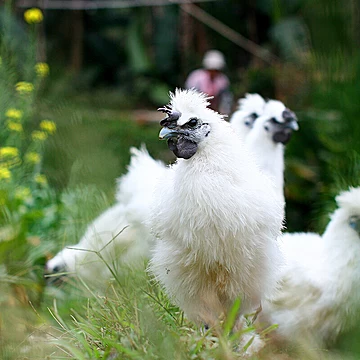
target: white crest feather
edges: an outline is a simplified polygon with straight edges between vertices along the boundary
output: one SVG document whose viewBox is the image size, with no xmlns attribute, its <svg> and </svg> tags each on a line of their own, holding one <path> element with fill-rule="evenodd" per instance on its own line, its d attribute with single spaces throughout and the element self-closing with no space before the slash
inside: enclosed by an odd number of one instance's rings
<svg viewBox="0 0 360 360">
<path fill-rule="evenodd" d="M 350 211 L 353 210 L 357 209 L 359 212 L 360 208 L 360 188 L 356 188 L 350 187 L 348 191 L 341 192 L 336 198 L 336 201 L 339 207 L 350 210 Z"/>
<path fill-rule="evenodd" d="M 176 88 L 175 93 L 170 92 L 170 102 L 169 106 L 174 110 L 180 112 L 183 116 L 178 120 L 178 124 L 181 125 L 188 121 L 189 117 L 196 116 L 209 123 L 218 121 L 224 119 L 224 116 L 219 114 L 213 110 L 209 108 L 211 97 L 204 93 L 198 91 L 194 89 L 189 89 L 185 90 Z"/>
<path fill-rule="evenodd" d="M 237 110 L 245 111 L 249 113 L 249 114 L 254 112 L 258 114 L 259 115 L 261 115 L 261 111 L 266 103 L 262 96 L 259 96 L 261 95 L 254 93 L 256 94 L 247 93 L 244 98 L 240 98 L 238 101 L 238 108 Z"/>
</svg>

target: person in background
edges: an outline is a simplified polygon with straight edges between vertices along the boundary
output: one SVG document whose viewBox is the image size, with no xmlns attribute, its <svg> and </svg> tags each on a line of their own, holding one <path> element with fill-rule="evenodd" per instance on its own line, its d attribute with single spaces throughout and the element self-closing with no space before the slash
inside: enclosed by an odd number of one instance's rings
<svg viewBox="0 0 360 360">
<path fill-rule="evenodd" d="M 205 53 L 202 63 L 203 68 L 192 71 L 186 80 L 185 85 L 186 89 L 194 88 L 211 96 L 213 96 L 210 107 L 214 110 L 222 114 L 230 114 L 232 106 L 232 95 L 229 89 L 230 83 L 229 79 L 222 71 L 226 64 L 224 56 L 219 50 L 210 50 Z"/>
</svg>

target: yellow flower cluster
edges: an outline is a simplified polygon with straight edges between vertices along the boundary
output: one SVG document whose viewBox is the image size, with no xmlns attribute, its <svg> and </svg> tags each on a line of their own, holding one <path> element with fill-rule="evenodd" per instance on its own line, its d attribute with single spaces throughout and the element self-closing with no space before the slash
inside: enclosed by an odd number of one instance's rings
<svg viewBox="0 0 360 360">
<path fill-rule="evenodd" d="M 48 135 L 43 131 L 39 131 L 37 130 L 32 132 L 31 136 L 34 141 L 43 141 L 47 139 Z"/>
<path fill-rule="evenodd" d="M 0 180 L 9 180 L 11 177 L 11 173 L 9 169 L 5 167 L 1 167 L 0 165 Z"/>
<path fill-rule="evenodd" d="M 34 24 L 41 23 L 43 19 L 43 15 L 41 10 L 37 8 L 30 8 L 24 12 L 24 17 L 25 21 L 29 24 Z"/>
<path fill-rule="evenodd" d="M 11 131 L 17 132 L 21 132 L 23 131 L 23 127 L 21 123 L 18 123 L 14 121 L 8 121 L 7 124 L 7 128 Z"/>
<path fill-rule="evenodd" d="M 40 162 L 41 158 L 39 154 L 35 152 L 30 152 L 25 155 L 25 160 L 30 163 L 36 164 Z"/>
<path fill-rule="evenodd" d="M 16 120 L 20 120 L 22 117 L 23 116 L 23 112 L 20 110 L 14 108 L 10 108 L 6 111 L 5 116 L 7 117 Z"/>
<path fill-rule="evenodd" d="M 33 84 L 28 82 L 22 81 L 23 82 L 18 82 L 15 86 L 16 91 L 20 94 L 26 94 L 30 93 L 34 90 L 34 86 Z"/>
<path fill-rule="evenodd" d="M 46 185 L 47 183 L 47 179 L 45 175 L 41 174 L 36 174 L 34 178 L 35 182 L 41 185 Z"/>
<path fill-rule="evenodd" d="M 53 121 L 47 120 L 42 120 L 40 123 L 40 129 L 48 133 L 49 134 L 54 134 L 56 131 L 56 125 Z"/>
<path fill-rule="evenodd" d="M 43 62 L 42 62 L 35 64 L 35 68 L 36 74 L 40 77 L 46 77 L 49 73 L 50 69 L 48 64 Z"/>
<path fill-rule="evenodd" d="M 31 190 L 27 187 L 21 187 L 23 186 L 19 187 L 15 190 L 15 198 L 19 200 L 24 200 L 30 197 L 31 197 Z"/>
<path fill-rule="evenodd" d="M 15 147 L 3 147 L 1 148 L 0 149 L 0 158 L 11 158 L 19 156 L 19 150 Z"/>
</svg>

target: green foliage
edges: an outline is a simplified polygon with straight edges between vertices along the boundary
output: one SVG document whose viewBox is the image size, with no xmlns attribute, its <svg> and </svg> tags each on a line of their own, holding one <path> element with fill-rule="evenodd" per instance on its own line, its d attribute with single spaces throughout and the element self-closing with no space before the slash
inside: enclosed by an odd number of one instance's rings
<svg viewBox="0 0 360 360">
<path fill-rule="evenodd" d="M 38 283 L 40 274 L 36 269 L 45 263 L 44 255 L 34 249 L 40 241 L 39 236 L 56 228 L 57 212 L 56 195 L 48 186 L 46 178 L 42 172 L 44 142 L 57 130 L 54 122 L 40 117 L 37 106 L 37 97 L 38 91 L 48 72 L 48 65 L 44 63 L 36 63 L 34 55 L 22 59 L 14 55 L 17 48 L 14 44 L 17 35 L 10 32 L 18 29 L 14 26 L 14 21 L 9 12 L 2 13 L 3 27 L 3 33 L 0 51 L 1 60 L 0 69 L 0 102 L 2 110 L 0 116 L 0 221 L 0 260 L 5 266 L 9 275 L 24 274 Z M 35 52 L 35 32 L 31 30 L 27 46 L 23 46 L 25 53 L 30 54 Z"/>
</svg>

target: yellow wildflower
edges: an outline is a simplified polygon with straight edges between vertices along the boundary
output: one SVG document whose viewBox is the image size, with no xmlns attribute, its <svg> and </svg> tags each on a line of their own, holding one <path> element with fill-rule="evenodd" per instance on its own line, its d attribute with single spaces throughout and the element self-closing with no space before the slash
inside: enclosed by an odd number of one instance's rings
<svg viewBox="0 0 360 360">
<path fill-rule="evenodd" d="M 34 24 L 41 23 L 43 19 L 43 15 L 41 10 L 37 8 L 30 8 L 24 12 L 24 17 L 25 21 L 29 24 Z"/>
<path fill-rule="evenodd" d="M 36 174 L 34 178 L 35 182 L 41 185 L 46 185 L 47 183 L 47 179 L 45 175 L 41 174 Z"/>
<path fill-rule="evenodd" d="M 34 141 L 42 141 L 46 140 L 48 135 L 43 131 L 39 131 L 37 130 L 32 132 L 31 136 Z"/>
<path fill-rule="evenodd" d="M 14 108 L 10 108 L 6 111 L 5 116 L 12 119 L 18 120 L 22 118 L 23 112 L 20 110 Z"/>
<path fill-rule="evenodd" d="M 31 191 L 28 187 L 24 187 L 20 186 L 15 191 L 15 198 L 19 200 L 24 200 L 30 197 L 31 195 Z"/>
<path fill-rule="evenodd" d="M 41 77 L 46 77 L 49 73 L 49 65 L 46 63 L 42 62 L 35 64 L 35 70 L 38 76 Z"/>
<path fill-rule="evenodd" d="M 25 160 L 30 163 L 36 164 L 39 163 L 41 159 L 40 154 L 39 154 L 35 152 L 30 152 L 25 155 Z"/>
<path fill-rule="evenodd" d="M 12 121 L 8 121 L 7 124 L 7 128 L 12 131 L 17 132 L 22 132 L 23 130 L 22 124 Z"/>
<path fill-rule="evenodd" d="M 11 178 L 11 173 L 9 169 L 5 167 L 0 167 L 0 180 L 7 180 Z"/>
<path fill-rule="evenodd" d="M 23 82 L 18 82 L 15 86 L 17 92 L 21 94 L 26 94 L 31 93 L 34 89 L 34 88 L 33 84 L 28 82 L 22 81 Z"/>
<path fill-rule="evenodd" d="M 8 158 L 17 157 L 19 154 L 19 150 L 15 147 L 4 147 L 0 148 L 0 158 Z"/>
<path fill-rule="evenodd" d="M 40 123 L 40 128 L 44 131 L 50 134 L 54 134 L 56 130 L 56 125 L 53 121 L 47 120 L 42 120 Z"/>
</svg>

